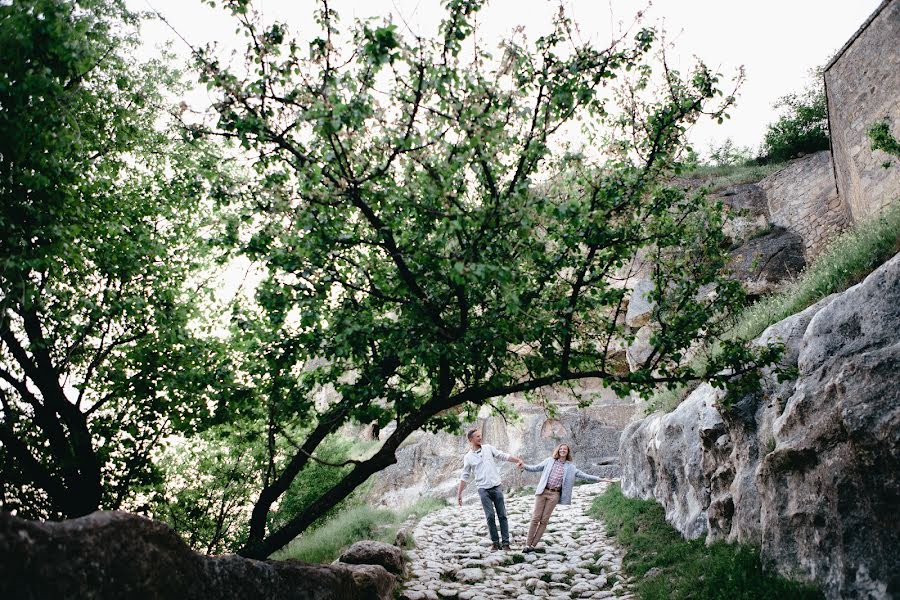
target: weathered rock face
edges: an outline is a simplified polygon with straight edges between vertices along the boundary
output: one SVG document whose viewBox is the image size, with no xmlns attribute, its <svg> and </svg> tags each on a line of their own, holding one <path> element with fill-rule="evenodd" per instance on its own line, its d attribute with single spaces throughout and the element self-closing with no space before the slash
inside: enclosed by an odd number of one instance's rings
<svg viewBox="0 0 900 600">
<path fill-rule="evenodd" d="M 7 599 L 85 598 L 100 599 L 141 598 L 153 599 L 176 598 L 201 600 L 262 597 L 275 599 L 310 600 L 391 599 L 396 578 L 378 565 L 313 565 L 290 561 L 256 561 L 232 555 L 209 557 L 196 554 L 165 524 L 123 512 L 99 512 L 80 518 L 58 523 L 34 523 L 0 512 L 0 597 Z"/>
<path fill-rule="evenodd" d="M 760 295 L 773 292 L 780 288 L 782 284 L 796 277 L 805 266 L 803 240 L 797 235 L 779 227 L 775 227 L 766 233 L 751 239 L 731 252 L 731 259 L 729 265 L 735 279 L 743 283 L 748 295 Z"/>
<path fill-rule="evenodd" d="M 353 543 L 337 560 L 343 563 L 357 565 L 379 565 L 393 574 L 403 576 L 405 568 L 401 550 L 397 546 L 375 541 L 365 540 Z"/>
<path fill-rule="evenodd" d="M 629 496 L 655 499 L 665 507 L 668 519 L 684 536 L 759 544 L 764 559 L 785 575 L 817 582 L 831 598 L 882 598 L 900 595 L 900 519 L 895 518 L 900 507 L 900 254 L 848 291 L 828 298 L 766 330 L 756 343 L 780 338 L 787 348 L 782 363 L 799 368 L 798 379 L 779 383 L 770 371 L 764 374 L 762 393 L 740 400 L 727 411 L 717 408 L 715 390 L 701 385 L 670 415 L 654 414 L 624 430 L 620 446 L 623 491 Z"/>
<path fill-rule="evenodd" d="M 768 229 L 770 222 L 766 193 L 756 184 L 748 183 L 729 187 L 714 196 L 723 202 L 726 208 L 727 218 L 724 224 L 723 231 L 736 245 L 742 244 Z"/>
<path fill-rule="evenodd" d="M 621 399 L 594 380 L 581 381 L 575 395 L 566 389 L 544 391 L 560 413 L 554 418 L 549 418 L 541 408 L 520 398 L 512 400 L 520 415 L 519 421 L 507 422 L 501 417 L 485 415 L 471 426 L 481 427 L 484 442 L 524 458 L 527 463 L 536 463 L 549 456 L 556 445 L 563 442 L 570 444 L 576 462 L 582 471 L 605 477 L 618 476 L 618 444 L 621 431 L 633 419 L 635 404 L 629 399 Z M 424 496 L 454 499 L 464 456 L 469 448 L 464 435 L 454 435 L 417 432 L 396 452 L 397 463 L 382 471 L 372 485 L 368 496 L 372 503 L 392 506 L 405 506 Z M 534 477 L 521 473 L 512 463 L 502 463 L 499 468 L 505 487 L 514 488 L 534 485 Z M 577 406 L 578 399 L 593 400 L 592 404 L 584 409 Z M 468 485 L 465 494 L 466 499 L 476 495 L 474 486 Z"/>
</svg>

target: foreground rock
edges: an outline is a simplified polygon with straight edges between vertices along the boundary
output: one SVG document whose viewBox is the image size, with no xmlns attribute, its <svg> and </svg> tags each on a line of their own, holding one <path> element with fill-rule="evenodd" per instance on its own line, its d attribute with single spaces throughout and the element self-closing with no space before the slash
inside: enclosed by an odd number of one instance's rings
<svg viewBox="0 0 900 600">
<path fill-rule="evenodd" d="M 375 565 L 313 565 L 290 561 L 256 561 L 232 555 L 209 557 L 194 553 L 167 525 L 127 513 L 119 512 L 97 512 L 85 517 L 58 523 L 33 523 L 0 512 L 0 599 L 72 599 L 171 598 L 206 600 L 230 598 L 262 598 L 284 600 L 317 600 L 392 599 L 395 578 L 382 567 Z"/>
<path fill-rule="evenodd" d="M 585 514 L 596 495 L 606 490 L 610 481 L 575 487 L 572 505 L 557 507 L 536 553 L 522 553 L 534 502 L 533 494 L 512 496 L 507 493 L 506 502 L 513 551 L 491 551 L 485 520 L 479 503 L 470 503 L 461 507 L 451 506 L 431 514 L 421 520 L 414 532 L 415 549 L 410 552 L 410 576 L 400 597 L 404 600 L 436 600 L 445 598 L 466 600 L 511 599 L 519 600 L 589 598 L 631 598 L 627 578 L 621 574 L 622 552 L 607 536 L 602 523 Z"/>
<path fill-rule="evenodd" d="M 397 546 L 375 541 L 366 540 L 353 543 L 337 560 L 342 563 L 358 565 L 380 565 L 393 574 L 402 576 L 404 572 L 404 564 L 401 551 Z"/>
<path fill-rule="evenodd" d="M 796 380 L 779 383 L 771 373 L 765 374 L 762 393 L 741 399 L 729 411 L 718 408 L 719 394 L 707 385 L 697 389 L 672 414 L 655 414 L 626 428 L 620 446 L 623 492 L 631 497 L 654 498 L 665 507 L 667 519 L 686 537 L 760 544 L 764 560 L 786 576 L 818 582 L 830 598 L 886 598 L 900 594 L 900 519 L 896 519 L 900 502 L 900 254 L 857 285 L 767 329 L 757 343 L 779 338 L 787 345 L 783 363 L 800 371 Z"/>
</svg>

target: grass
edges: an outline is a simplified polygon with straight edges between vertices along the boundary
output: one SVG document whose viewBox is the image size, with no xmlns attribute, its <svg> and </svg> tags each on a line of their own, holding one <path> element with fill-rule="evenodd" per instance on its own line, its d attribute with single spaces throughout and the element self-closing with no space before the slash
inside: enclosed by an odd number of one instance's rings
<svg viewBox="0 0 900 600">
<path fill-rule="evenodd" d="M 832 293 L 843 291 L 861 281 L 870 273 L 900 251 L 900 198 L 882 216 L 868 221 L 836 238 L 828 247 L 801 275 L 798 279 L 781 292 L 762 300 L 744 311 L 732 331 L 733 337 L 741 339 L 751 339 L 759 335 L 768 326 L 802 310 Z"/>
<path fill-rule="evenodd" d="M 713 193 L 734 185 L 759 181 L 784 167 L 785 163 L 763 165 L 738 165 L 702 166 L 683 174 L 681 178 L 707 180 L 704 185 Z"/>
<path fill-rule="evenodd" d="M 858 283 L 878 267 L 900 251 L 900 198 L 891 207 L 878 217 L 865 222 L 837 237 L 806 269 L 798 278 L 781 291 L 769 296 L 746 308 L 726 335 L 731 339 L 748 341 L 760 335 L 768 326 L 801 311 L 833 293 L 841 292 Z M 649 402 L 647 411 L 660 410 L 667 412 L 672 411 L 693 388 L 684 387 L 676 389 L 659 391 Z M 705 366 L 705 356 L 701 353 L 694 360 L 691 366 L 700 373 Z"/>
<path fill-rule="evenodd" d="M 357 541 L 370 540 L 393 543 L 400 525 L 410 516 L 415 515 L 417 519 L 446 505 L 445 500 L 433 498 L 424 498 L 405 509 L 397 511 L 382 509 L 377 509 L 367 506 L 355 506 L 340 512 L 326 523 L 312 531 L 299 536 L 273 557 L 279 560 L 296 560 L 312 563 L 330 563 L 339 557 L 344 550 Z"/>
<path fill-rule="evenodd" d="M 619 484 L 615 484 L 595 500 L 590 515 L 605 522 L 608 531 L 626 551 L 622 569 L 634 580 L 633 589 L 637 597 L 645 600 L 660 599 L 720 599 L 724 600 L 757 599 L 804 599 L 823 598 L 821 592 L 808 585 L 791 581 L 763 571 L 758 550 L 751 546 L 731 545 L 720 542 L 706 546 L 702 540 L 687 541 L 665 521 L 663 508 L 655 502 L 631 499 L 623 497 Z"/>
</svg>

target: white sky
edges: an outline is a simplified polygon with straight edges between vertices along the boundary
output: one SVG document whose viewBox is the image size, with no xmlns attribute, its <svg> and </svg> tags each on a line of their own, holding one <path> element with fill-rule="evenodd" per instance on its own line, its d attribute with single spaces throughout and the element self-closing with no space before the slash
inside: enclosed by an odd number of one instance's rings
<svg viewBox="0 0 900 600">
<path fill-rule="evenodd" d="M 730 137 L 738 145 L 758 148 L 767 124 L 776 118 L 772 105 L 778 97 L 807 86 L 809 69 L 825 64 L 878 6 L 881 0 L 654 0 L 646 13 L 647 24 L 662 24 L 675 50 L 668 56 L 673 67 L 687 70 L 698 56 L 728 79 L 743 65 L 747 76 L 730 119 L 722 125 L 700 123 L 690 132 L 693 145 L 701 151 Z M 126 0 L 134 10 L 146 10 L 150 6 L 161 12 L 180 34 L 196 46 L 217 40 L 225 49 L 239 46 L 233 22 L 220 10 L 214 10 L 197 0 Z M 480 13 L 478 30 L 489 48 L 521 24 L 532 40 L 548 30 L 552 14 L 557 10 L 558 0 L 494 0 Z M 393 15 L 396 23 L 406 22 L 417 34 L 433 34 L 443 13 L 439 0 L 331 0 L 330 4 L 348 26 L 356 18 Z M 582 37 L 604 45 L 622 23 L 630 24 L 635 13 L 646 8 L 647 2 L 636 0 L 564 0 L 569 13 L 579 25 Z M 316 31 L 310 16 L 315 0 L 254 0 L 267 19 L 284 21 L 304 38 Z M 167 27 L 157 23 L 146 25 L 141 35 L 151 48 L 175 37 Z M 173 48 L 186 56 L 186 50 L 179 41 Z"/>
</svg>

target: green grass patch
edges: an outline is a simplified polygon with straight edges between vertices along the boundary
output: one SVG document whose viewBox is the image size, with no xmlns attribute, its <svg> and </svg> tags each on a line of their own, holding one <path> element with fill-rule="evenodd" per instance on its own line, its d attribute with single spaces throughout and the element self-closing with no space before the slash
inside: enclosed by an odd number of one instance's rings
<svg viewBox="0 0 900 600">
<path fill-rule="evenodd" d="M 804 271 L 800 276 L 781 291 L 764 298 L 745 309 L 727 334 L 727 338 L 748 341 L 760 335 L 767 327 L 803 310 L 831 294 L 843 291 L 860 282 L 869 274 L 900 251 L 900 198 L 881 215 L 865 222 L 837 237 L 828 246 Z M 657 392 L 648 402 L 647 413 L 657 410 L 669 412 L 675 409 L 683 398 L 694 389 L 695 385 Z M 692 368 L 702 373 L 708 358 L 702 353 L 693 359 Z M 716 348 L 707 351 L 715 356 Z"/>
<path fill-rule="evenodd" d="M 313 563 L 330 563 L 339 557 L 344 550 L 357 541 L 370 540 L 393 543 L 399 527 L 408 517 L 415 515 L 417 519 L 431 512 L 447 505 L 446 501 L 435 498 L 422 498 L 411 506 L 398 511 L 383 509 L 377 509 L 367 506 L 355 506 L 342 511 L 314 530 L 303 534 L 294 540 L 283 550 L 272 557 L 278 560 L 286 560 L 290 559 Z"/>
<path fill-rule="evenodd" d="M 718 599 L 726 600 L 809 599 L 825 597 L 813 587 L 763 572 L 758 550 L 751 546 L 731 545 L 720 542 L 708 546 L 701 540 L 686 541 L 665 521 L 664 512 L 661 506 L 655 502 L 624 498 L 618 484 L 614 484 L 602 495 L 596 498 L 590 512 L 592 516 L 605 522 L 608 531 L 626 551 L 622 569 L 634 580 L 633 589 L 638 597 L 644 599 Z"/>
<path fill-rule="evenodd" d="M 712 193 L 734 185 L 759 181 L 784 167 L 786 163 L 776 163 L 764 165 L 748 164 L 739 165 L 701 166 L 680 176 L 684 178 L 705 180 L 704 185 Z"/>
<path fill-rule="evenodd" d="M 883 215 L 868 221 L 836 238 L 828 247 L 801 275 L 798 279 L 781 292 L 764 299 L 745 310 L 732 330 L 732 337 L 747 340 L 756 337 L 768 326 L 804 309 L 830 294 L 843 291 L 861 281 L 869 274 L 900 251 L 900 198 Z"/>
</svg>

